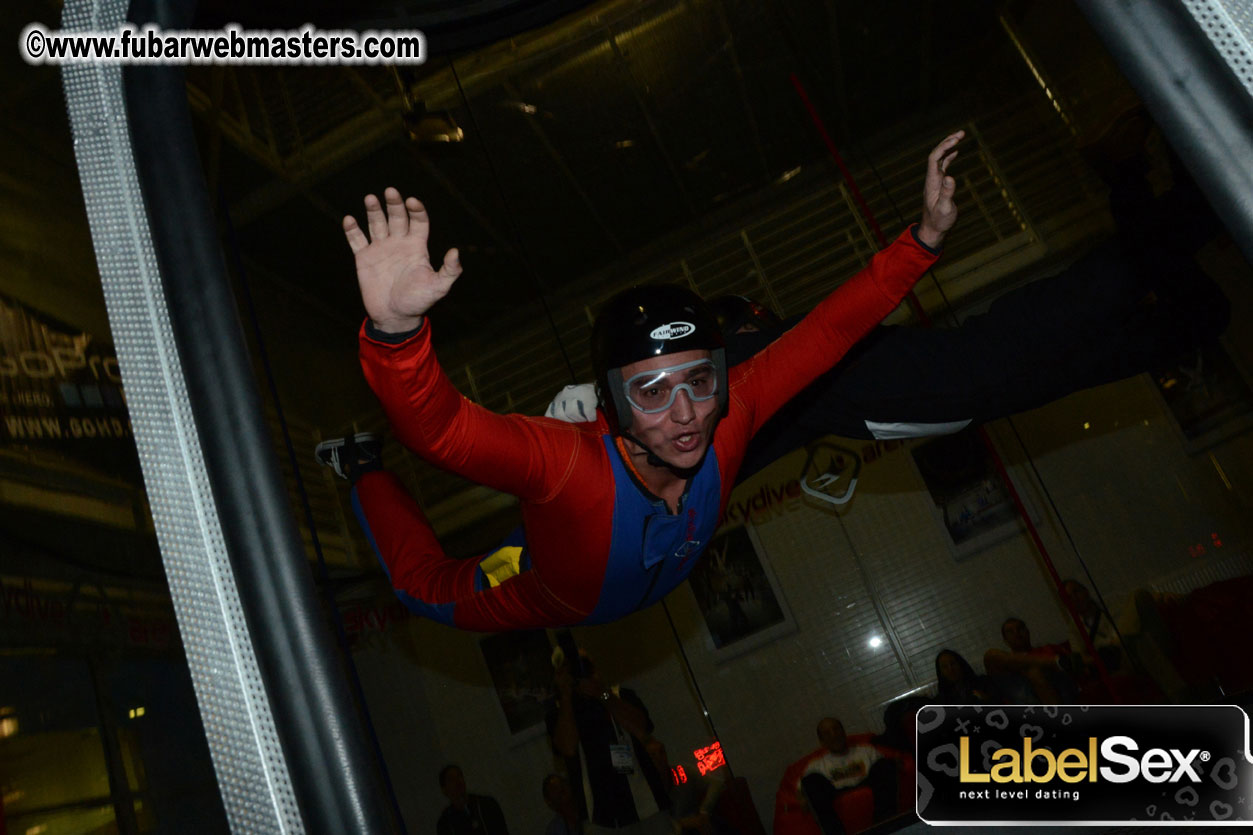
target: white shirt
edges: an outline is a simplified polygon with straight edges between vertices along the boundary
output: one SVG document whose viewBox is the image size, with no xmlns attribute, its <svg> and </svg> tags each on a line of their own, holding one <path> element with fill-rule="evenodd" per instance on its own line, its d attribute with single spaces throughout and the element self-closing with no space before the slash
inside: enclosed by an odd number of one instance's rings
<svg viewBox="0 0 1253 835">
<path fill-rule="evenodd" d="M 801 777 L 816 773 L 828 778 L 835 788 L 845 788 L 858 784 L 867 777 L 871 765 L 882 758 L 879 752 L 871 746 L 859 745 L 850 747 L 844 754 L 836 754 L 829 751 L 810 762 Z"/>
</svg>

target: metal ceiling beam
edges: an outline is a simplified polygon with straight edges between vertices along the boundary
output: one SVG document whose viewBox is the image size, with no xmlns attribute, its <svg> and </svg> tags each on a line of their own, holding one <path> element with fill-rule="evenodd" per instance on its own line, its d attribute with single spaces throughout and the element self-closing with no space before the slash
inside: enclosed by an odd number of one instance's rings
<svg viewBox="0 0 1253 835">
<path fill-rule="evenodd" d="M 837 57 L 831 62 L 832 70 L 832 87 L 835 93 L 836 113 L 840 132 L 845 138 L 852 134 L 848 121 L 849 103 L 846 78 L 843 61 L 838 57 L 844 54 L 841 39 L 842 28 L 838 20 L 838 9 L 834 0 L 827 0 L 828 18 L 832 44 L 832 55 Z M 799 51 L 789 39 L 795 56 Z"/>
<path fill-rule="evenodd" d="M 259 163 L 276 172 L 283 170 L 283 161 L 280 155 L 269 145 L 257 142 L 251 130 L 237 119 L 215 107 L 212 95 L 195 84 L 188 82 L 186 88 L 189 106 L 194 114 L 206 121 L 212 120 L 225 138 Z"/>
<path fill-rule="evenodd" d="M 261 103 L 258 108 L 264 117 L 265 137 L 258 137 L 246 119 L 237 119 L 222 106 L 223 85 L 229 81 L 241 97 L 241 113 L 247 110 L 242 105 L 243 89 L 234 77 L 237 67 L 215 68 L 212 90 L 207 92 L 191 82 L 186 83 L 189 105 L 192 111 L 209 125 L 210 133 L 207 167 L 210 185 L 216 187 L 217 161 L 220 155 L 220 142 L 224 138 L 247 156 L 270 171 L 276 177 L 231 207 L 232 217 L 238 227 L 242 227 L 271 211 L 294 197 L 302 197 L 323 215 L 337 222 L 343 215 L 308 187 L 311 176 L 300 176 L 299 171 L 312 172 L 318 170 L 309 163 L 310 156 L 304 146 L 286 160 L 278 153 L 271 124 L 265 106 Z M 254 83 L 253 88 L 259 100 L 260 94 Z"/>
<path fill-rule="evenodd" d="M 738 91 L 753 139 L 754 146 L 762 168 L 762 173 L 766 182 L 772 178 L 761 139 L 760 130 L 747 91 L 742 70 L 735 45 L 735 38 L 721 4 L 717 3 L 715 7 L 719 23 L 727 40 L 729 54 Z"/>
<path fill-rule="evenodd" d="M 307 195 L 308 189 L 335 172 L 396 140 L 396 117 L 403 109 L 399 94 L 380 99 L 367 84 L 373 104 L 329 132 L 305 143 L 303 165 L 294 165 L 291 157 L 284 158 L 275 147 L 272 128 L 263 142 L 248 126 L 224 113 L 220 114 L 223 136 L 277 175 L 282 182 L 266 184 L 231 207 L 233 218 L 241 228 L 296 196 Z M 422 97 L 432 109 L 445 109 L 465 104 L 480 90 L 490 89 L 517 73 L 519 66 L 604 26 L 604 20 L 630 13 L 636 6 L 635 0 L 623 0 L 598 9 L 596 15 L 582 15 L 475 52 L 459 61 L 461 85 L 449 68 L 435 70 L 423 79 Z M 202 118 L 212 118 L 210 97 L 190 83 L 188 89 L 193 111 Z M 342 67 L 350 84 L 361 87 L 360 75 L 351 67 Z M 253 89 L 259 102 L 262 97 L 254 77 Z M 265 117 L 267 110 L 262 102 L 258 108 Z M 492 236 L 503 245 L 503 239 L 494 232 Z"/>
<path fill-rule="evenodd" d="M 653 139 L 681 196 L 690 215 L 695 218 L 699 215 L 691 196 L 685 186 L 680 173 L 662 138 L 655 122 L 650 112 L 639 82 L 630 67 L 625 54 L 619 46 L 616 35 L 612 31 L 607 30 L 608 45 L 612 50 L 622 71 L 627 77 L 628 85 Z"/>
<path fill-rule="evenodd" d="M 613 245 L 619 255 L 624 252 L 621 242 L 601 215 L 594 202 L 583 187 L 579 179 L 569 167 L 535 119 L 527 118 L 524 121 L 574 190 L 597 225 Z M 510 97 L 522 101 L 521 93 L 507 80 L 504 84 L 504 89 Z"/>
<path fill-rule="evenodd" d="M 405 147 L 427 176 L 439 184 L 454 200 L 463 211 L 472 218 L 503 251 L 513 253 L 515 249 L 510 240 L 497 229 L 495 225 L 454 182 L 444 175 L 413 142 L 406 142 Z M 393 110 L 393 99 L 380 97 L 351 67 L 345 67 L 350 78 L 374 104 L 376 113 L 390 120 L 393 126 L 389 141 L 395 141 L 399 127 L 399 110 Z M 455 83 L 456 75 L 450 64 L 449 72 Z M 397 91 L 396 102 L 404 97 Z M 468 100 L 464 105 L 469 109 Z"/>
<path fill-rule="evenodd" d="M 354 117 L 321 136 L 305 144 L 298 165 L 294 163 L 295 157 L 268 159 L 255 144 L 242 150 L 267 165 L 281 181 L 266 183 L 233 204 L 230 211 L 240 228 L 272 211 L 294 197 L 311 195 L 313 186 L 351 164 L 396 141 L 401 131 L 399 116 L 404 110 L 400 94 L 382 98 L 365 83 L 353 67 L 341 67 L 345 77 L 369 97 L 372 104 Z M 462 104 L 454 82 L 450 76 L 436 89 L 423 91 L 425 101 L 436 109 Z M 470 205 L 463 197 L 459 202 Z"/>
</svg>

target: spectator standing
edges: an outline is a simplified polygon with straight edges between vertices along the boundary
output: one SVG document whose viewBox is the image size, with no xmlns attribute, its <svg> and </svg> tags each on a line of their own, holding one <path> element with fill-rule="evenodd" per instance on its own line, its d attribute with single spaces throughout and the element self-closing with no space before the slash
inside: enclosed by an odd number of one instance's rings
<svg viewBox="0 0 1253 835">
<path fill-rule="evenodd" d="M 486 795 L 468 794 L 465 778 L 461 768 L 453 763 L 440 770 L 439 779 L 441 790 L 450 802 L 440 815 L 437 824 L 437 835 L 509 835 L 502 809 L 495 799 Z"/>
<path fill-rule="evenodd" d="M 616 832 L 625 835 L 670 835 L 668 782 L 658 771 L 646 748 L 654 728 L 644 704 L 630 688 L 606 686 L 600 679 L 591 658 L 581 652 L 573 662 L 560 649 L 554 653 L 556 699 L 548 711 L 547 726 L 554 753 L 564 761 L 570 787 L 581 818 L 590 822 L 585 831 L 592 833 Z"/>
</svg>

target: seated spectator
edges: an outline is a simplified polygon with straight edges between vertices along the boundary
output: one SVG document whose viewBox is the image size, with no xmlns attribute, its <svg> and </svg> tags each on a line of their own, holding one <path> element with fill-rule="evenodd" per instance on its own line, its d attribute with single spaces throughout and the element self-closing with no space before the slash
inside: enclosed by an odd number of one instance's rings
<svg viewBox="0 0 1253 835">
<path fill-rule="evenodd" d="M 943 704 L 1008 704 L 1031 703 L 1034 697 L 1026 680 L 1020 677 L 1007 676 L 997 678 L 977 674 L 969 663 L 956 651 L 945 649 L 939 652 L 935 661 L 937 680 L 937 699 Z"/>
<path fill-rule="evenodd" d="M 456 764 L 448 764 L 439 772 L 439 779 L 441 790 L 450 802 L 438 818 L 437 835 L 509 835 L 502 811 L 496 800 L 489 796 L 469 794 L 462 770 Z"/>
<path fill-rule="evenodd" d="M 884 708 L 884 733 L 873 738 L 872 743 L 914 756 L 916 756 L 917 711 L 933 700 L 925 696 L 907 696 L 891 702 Z"/>
<path fill-rule="evenodd" d="M 1022 676 L 1030 683 L 1036 703 L 1047 704 L 1071 703 L 1077 699 L 1078 691 L 1074 681 L 1065 671 L 1071 653 L 1068 644 L 1053 644 L 1036 647 L 1032 645 L 1030 631 L 1022 618 L 1010 617 L 1003 622 L 1001 629 L 1002 636 L 1009 650 L 989 649 L 984 656 L 985 671 L 991 676 Z"/>
<path fill-rule="evenodd" d="M 542 785 L 543 797 L 547 806 L 554 812 L 554 816 L 545 829 L 545 835 L 581 835 L 583 830 L 580 818 L 568 780 L 561 774 L 551 773 L 544 778 Z"/>
<path fill-rule="evenodd" d="M 1116 700 L 1127 702 L 1160 700 L 1163 695 L 1171 701 L 1179 701 L 1187 687 L 1158 640 L 1165 630 L 1157 610 L 1158 600 L 1152 592 L 1141 590 L 1134 594 L 1131 602 L 1116 622 L 1105 607 L 1094 600 L 1086 587 L 1075 579 L 1066 579 L 1061 587 L 1083 625 L 1083 629 L 1110 676 Z M 1080 632 L 1072 627 L 1070 642 L 1071 649 L 1090 666 L 1094 661 Z"/>
<path fill-rule="evenodd" d="M 1063 595 L 1068 598 L 1083 626 L 1083 631 L 1091 642 L 1107 671 L 1111 674 L 1126 670 L 1130 666 L 1120 637 L 1120 631 L 1107 610 L 1093 599 L 1085 586 L 1074 579 L 1068 579 L 1062 582 Z M 1090 664 L 1094 661 L 1081 633 L 1072 627 L 1070 641 L 1071 649 Z"/>
<path fill-rule="evenodd" d="M 842 835 L 845 830 L 834 806 L 837 795 L 862 786 L 871 788 L 874 798 L 874 820 L 878 822 L 894 815 L 897 807 L 897 765 L 895 760 L 885 758 L 871 745 L 849 746 L 843 724 L 837 719 L 828 717 L 821 720 L 817 727 L 818 739 L 827 751 L 807 765 L 799 781 L 799 792 L 805 798 L 824 835 Z"/>
</svg>

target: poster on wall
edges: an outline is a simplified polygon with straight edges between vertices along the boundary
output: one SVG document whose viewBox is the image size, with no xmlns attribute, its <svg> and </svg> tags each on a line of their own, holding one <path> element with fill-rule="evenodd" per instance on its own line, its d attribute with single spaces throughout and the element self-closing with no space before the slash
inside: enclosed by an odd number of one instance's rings
<svg viewBox="0 0 1253 835">
<path fill-rule="evenodd" d="M 514 741 L 522 741 L 544 733 L 545 705 L 552 691 L 553 673 L 551 663 L 552 647 L 546 631 L 531 630 L 496 634 L 484 638 L 479 642 L 509 733 Z"/>
<path fill-rule="evenodd" d="M 688 580 L 711 640 L 716 659 L 723 660 L 761 646 L 795 630 L 795 623 L 760 547 L 752 523 L 728 529 L 715 536 Z"/>
<path fill-rule="evenodd" d="M 1253 391 L 1228 353 L 1216 342 L 1197 350 L 1155 371 L 1152 376 L 1157 390 L 1181 432 L 1187 452 L 1198 453 L 1253 427 Z"/>
<path fill-rule="evenodd" d="M 30 308 L 15 299 L 0 294 L 0 448 L 34 449 L 85 464 L 108 474 L 140 481 L 139 464 L 121 383 L 120 371 L 113 347 L 103 340 Z"/>
<path fill-rule="evenodd" d="M 911 456 L 929 492 L 935 516 L 945 530 L 954 558 L 964 559 L 1023 530 L 1015 504 L 999 475 L 993 458 L 977 429 L 969 428 L 960 432 L 932 439 L 911 448 Z"/>
</svg>

